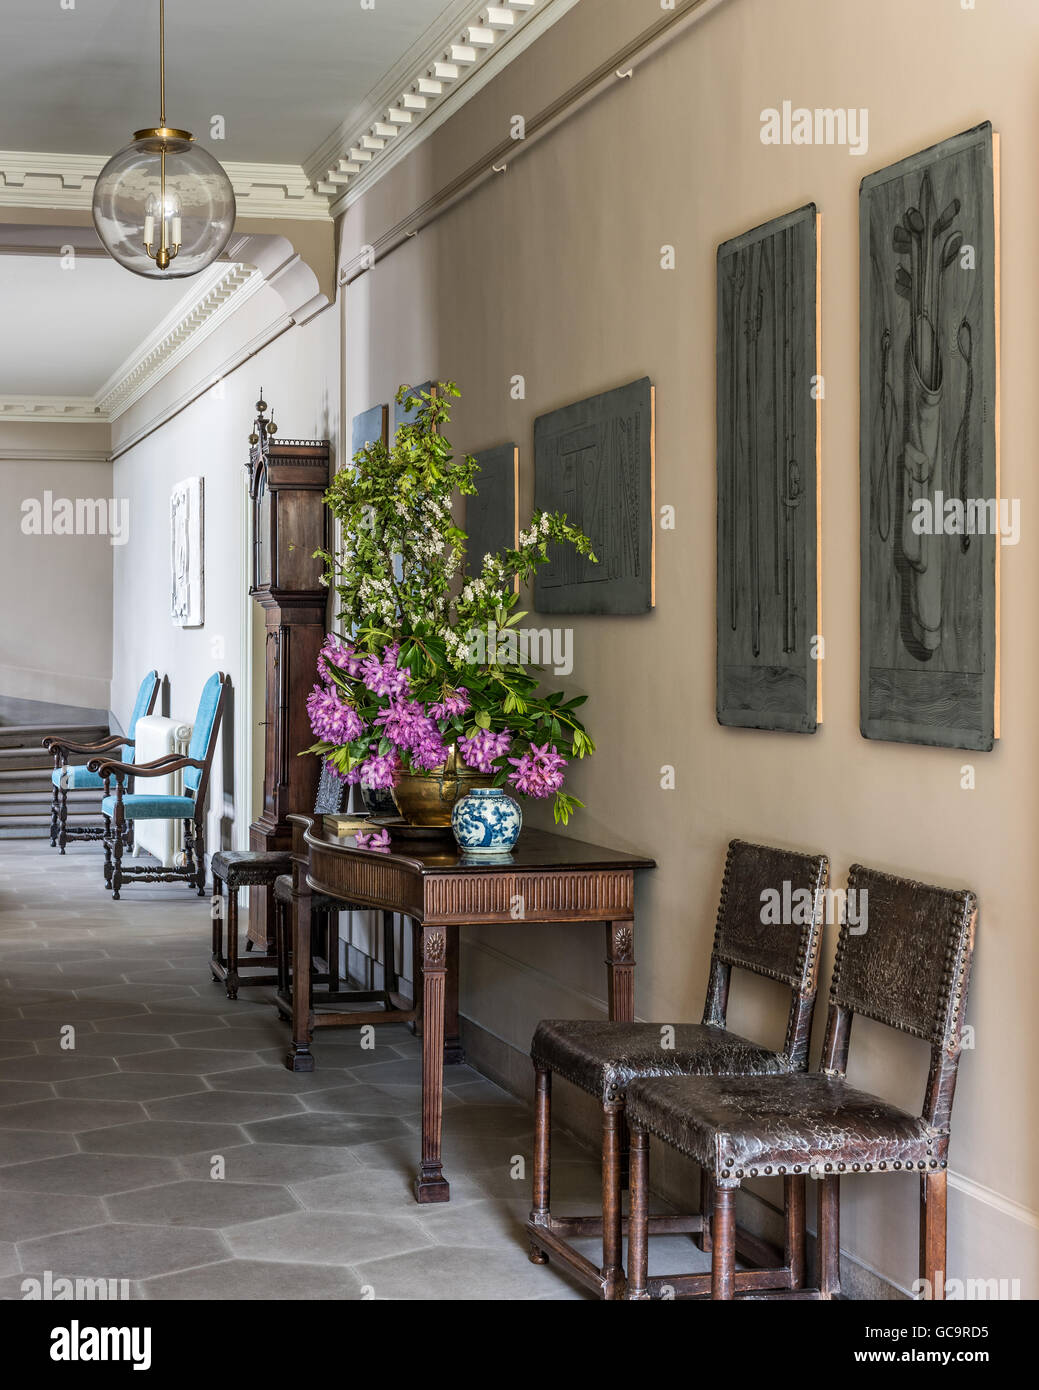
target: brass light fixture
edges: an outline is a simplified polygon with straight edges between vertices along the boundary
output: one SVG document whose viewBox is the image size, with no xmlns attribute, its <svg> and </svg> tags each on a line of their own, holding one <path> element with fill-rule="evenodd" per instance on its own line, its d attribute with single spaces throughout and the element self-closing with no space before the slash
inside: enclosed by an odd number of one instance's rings
<svg viewBox="0 0 1039 1390">
<path fill-rule="evenodd" d="M 97 234 L 112 257 L 132 272 L 150 278 L 182 278 L 199 273 L 222 253 L 233 230 L 236 212 L 234 193 L 226 173 L 214 157 L 195 143 L 192 133 L 166 125 L 164 41 L 165 37 L 164 0 L 159 0 L 160 118 L 158 126 L 137 131 L 132 142 L 108 161 L 95 182 L 92 209 Z"/>
</svg>

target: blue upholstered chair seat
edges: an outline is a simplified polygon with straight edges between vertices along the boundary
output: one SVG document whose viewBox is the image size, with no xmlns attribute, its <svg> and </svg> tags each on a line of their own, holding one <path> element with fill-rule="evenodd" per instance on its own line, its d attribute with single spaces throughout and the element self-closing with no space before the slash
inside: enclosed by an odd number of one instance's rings
<svg viewBox="0 0 1039 1390">
<path fill-rule="evenodd" d="M 123 796 L 122 801 L 124 816 L 128 819 L 193 819 L 196 809 L 194 800 L 187 796 L 152 795 L 144 794 L 129 794 Z M 116 796 L 107 796 L 102 801 L 102 811 L 105 816 L 115 817 Z"/>
<path fill-rule="evenodd" d="M 103 778 L 87 769 L 86 765 L 76 765 L 56 768 L 52 771 L 52 783 L 58 787 L 64 786 L 71 790 L 100 789 L 104 786 Z"/>
</svg>

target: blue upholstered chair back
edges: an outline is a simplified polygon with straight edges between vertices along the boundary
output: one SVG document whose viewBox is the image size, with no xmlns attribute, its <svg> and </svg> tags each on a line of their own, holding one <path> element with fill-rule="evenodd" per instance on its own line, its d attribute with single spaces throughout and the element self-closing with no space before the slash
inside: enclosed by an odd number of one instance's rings
<svg viewBox="0 0 1039 1390">
<path fill-rule="evenodd" d="M 129 738 L 135 739 L 138 721 L 147 714 L 152 701 L 159 678 L 156 670 L 148 672 L 142 681 L 138 691 L 127 732 Z M 123 749 L 122 757 L 124 762 L 132 762 L 134 758 L 134 750 L 132 746 L 126 745 Z"/>
<path fill-rule="evenodd" d="M 188 754 L 192 758 L 205 763 L 209 754 L 221 692 L 220 674 L 216 673 L 205 682 L 194 723 Z M 201 768 L 187 768 L 184 772 L 185 790 L 194 791 L 198 789 L 202 776 Z"/>
</svg>

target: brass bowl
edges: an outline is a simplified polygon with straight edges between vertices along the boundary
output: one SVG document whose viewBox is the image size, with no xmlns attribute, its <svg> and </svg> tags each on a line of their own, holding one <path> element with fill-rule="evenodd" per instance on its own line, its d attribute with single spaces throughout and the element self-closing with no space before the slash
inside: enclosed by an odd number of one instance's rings
<svg viewBox="0 0 1039 1390">
<path fill-rule="evenodd" d="M 493 785 L 493 775 L 485 774 L 467 766 L 459 756 L 455 745 L 451 745 L 445 763 L 427 774 L 402 773 L 392 791 L 393 799 L 401 815 L 410 825 L 430 827 L 449 828 L 454 804 L 475 787 L 487 787 Z"/>
</svg>

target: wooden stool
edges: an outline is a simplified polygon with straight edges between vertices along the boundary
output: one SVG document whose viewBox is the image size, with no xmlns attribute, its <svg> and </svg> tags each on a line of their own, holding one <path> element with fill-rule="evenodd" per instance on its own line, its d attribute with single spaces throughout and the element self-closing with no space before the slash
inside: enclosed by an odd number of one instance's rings
<svg viewBox="0 0 1039 1390">
<path fill-rule="evenodd" d="M 400 981 L 395 968 L 392 911 L 382 913 L 384 979 L 382 989 L 344 990 L 340 988 L 337 924 L 339 912 L 354 910 L 368 911 L 319 893 L 310 893 L 310 909 L 313 916 L 324 921 L 328 975 L 312 974 L 310 989 L 311 1027 L 347 1026 L 414 1021 L 418 1015 L 418 1006 L 399 995 Z M 293 877 L 283 873 L 274 883 L 276 949 L 279 1008 L 283 1016 L 291 1017 L 291 968 L 298 968 L 290 961 L 291 913 L 294 894 Z M 316 998 L 319 1006 L 327 1006 L 326 1012 L 315 1012 L 314 984 L 327 982 L 328 990 Z M 352 1006 L 377 1003 L 382 1009 L 357 1010 Z"/>
<path fill-rule="evenodd" d="M 211 970 L 214 980 L 225 983 L 228 999 L 236 999 L 239 986 L 277 983 L 280 977 L 275 973 L 240 977 L 238 910 L 238 893 L 241 887 L 262 888 L 271 893 L 278 877 L 292 869 L 290 852 L 221 851 L 213 855 L 211 861 L 214 895 Z M 250 970 L 278 966 L 278 954 L 269 950 L 265 953 L 253 956 L 245 963 Z M 227 889 L 227 956 L 223 952 L 223 889 Z"/>
</svg>

